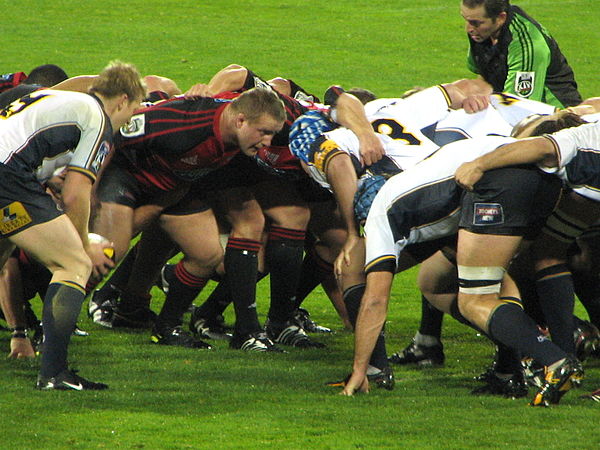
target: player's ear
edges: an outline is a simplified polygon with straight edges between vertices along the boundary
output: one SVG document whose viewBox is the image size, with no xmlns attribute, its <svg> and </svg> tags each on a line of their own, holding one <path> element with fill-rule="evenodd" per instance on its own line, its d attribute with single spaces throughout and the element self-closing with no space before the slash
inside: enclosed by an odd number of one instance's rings
<svg viewBox="0 0 600 450">
<path fill-rule="evenodd" d="M 241 128 L 246 120 L 247 120 L 244 114 L 242 113 L 238 113 L 235 119 L 235 122 L 236 128 Z"/>
<path fill-rule="evenodd" d="M 496 19 L 496 23 L 500 26 L 504 25 L 507 19 L 507 13 L 508 12 L 504 11 L 500 13 L 499 14 Z"/>
<path fill-rule="evenodd" d="M 124 93 L 120 95 L 117 105 L 117 110 L 120 111 L 124 108 L 129 105 L 129 98 L 127 94 Z"/>
</svg>

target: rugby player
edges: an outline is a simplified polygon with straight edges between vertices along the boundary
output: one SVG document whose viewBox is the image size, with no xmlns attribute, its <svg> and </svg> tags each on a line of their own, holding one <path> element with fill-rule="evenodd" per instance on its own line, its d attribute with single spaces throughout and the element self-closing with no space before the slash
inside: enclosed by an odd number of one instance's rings
<svg viewBox="0 0 600 450">
<path fill-rule="evenodd" d="M 384 322 L 394 273 L 422 260 L 424 250 L 431 251 L 431 247 L 414 246 L 415 255 L 405 254 L 402 249 L 411 250 L 411 245 L 435 241 L 455 233 L 461 212 L 461 191 L 452 186 L 454 170 L 460 163 L 491 151 L 507 143 L 513 142 L 514 138 L 488 137 L 457 142 L 443 147 L 431 157 L 408 170 L 390 179 L 376 196 L 365 226 L 366 238 L 366 287 L 357 321 L 356 332 L 355 361 L 352 374 L 345 386 L 343 393 L 350 396 L 357 390 L 368 391 L 367 370 L 370 356 Z M 531 170 L 510 178 L 509 187 L 518 190 L 516 180 L 522 180 L 533 188 L 529 195 L 519 196 L 521 203 L 517 206 L 511 205 L 510 211 L 535 210 L 524 220 L 509 223 L 520 233 L 536 231 L 538 220 L 550 214 L 560 191 L 560 184 Z M 521 309 L 517 307 L 518 312 L 513 311 L 515 321 L 518 315 L 523 330 L 527 330 L 531 333 L 522 332 L 523 342 L 528 342 L 526 348 L 519 342 L 511 341 L 509 346 L 524 349 L 523 353 L 539 359 L 547 366 L 556 362 L 564 362 L 565 353 L 549 342 L 537 342 L 537 328 L 533 322 L 529 323 Z M 474 315 L 467 316 L 451 296 L 446 296 L 445 302 L 435 305 L 459 320 L 487 333 L 494 339 L 506 342 L 506 336 L 487 327 L 487 322 Z M 480 314 L 494 315 L 501 305 L 510 304 L 497 301 L 480 307 Z M 571 116 L 554 121 L 544 120 L 558 127 L 581 122 Z M 506 279 L 506 296 L 517 297 L 518 291 L 509 292 L 510 285 Z M 503 178 L 498 175 L 492 182 L 501 183 Z M 510 329 L 510 324 L 502 323 L 502 329 Z M 538 133 L 539 129 L 528 131 Z"/>
<path fill-rule="evenodd" d="M 114 264 L 103 252 L 104 244 L 89 243 L 88 234 L 92 186 L 103 163 L 111 151 L 113 131 L 127 123 L 145 95 L 145 90 L 138 72 L 132 65 L 113 63 L 103 70 L 90 89 L 90 95 L 78 93 L 45 90 L 33 93 L 14 102 L 0 113 L 0 133 L 2 137 L 0 149 L 0 201 L 4 218 L 0 231 L 0 264 L 2 266 L 16 245 L 44 264 L 53 273 L 45 298 L 42 318 L 44 334 L 44 349 L 36 388 L 44 390 L 67 390 L 106 389 L 107 385 L 86 380 L 68 368 L 67 355 L 68 344 L 85 295 L 85 286 L 90 275 L 99 276 L 107 273 Z M 51 177 L 57 167 L 67 166 L 62 198 L 65 214 L 58 210 L 52 198 L 45 192 L 40 183 Z"/>
</svg>

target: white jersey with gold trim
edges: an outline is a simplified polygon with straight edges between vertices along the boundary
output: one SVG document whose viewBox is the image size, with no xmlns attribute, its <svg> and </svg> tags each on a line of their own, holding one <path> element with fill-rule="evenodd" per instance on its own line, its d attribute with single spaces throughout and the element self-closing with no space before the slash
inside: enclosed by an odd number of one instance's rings
<svg viewBox="0 0 600 450">
<path fill-rule="evenodd" d="M 516 141 L 513 137 L 487 136 L 474 139 L 461 140 L 444 146 L 428 158 L 407 170 L 392 177 L 383 186 L 374 199 L 365 224 L 366 246 L 366 269 L 387 260 L 397 261 L 402 251 L 407 245 L 429 241 L 451 235 L 457 232 L 460 215 L 460 202 L 462 191 L 456 184 L 453 174 L 460 165 L 492 151 L 500 146 Z"/>
<path fill-rule="evenodd" d="M 12 103 L 6 108 L 0 111 L 0 162 L 13 170 L 30 172 L 34 173 L 40 182 L 46 181 L 59 169 L 63 167 L 80 172 L 94 180 L 104 160 L 112 147 L 112 127 L 98 99 L 87 94 L 46 89 L 34 92 Z"/>
</svg>

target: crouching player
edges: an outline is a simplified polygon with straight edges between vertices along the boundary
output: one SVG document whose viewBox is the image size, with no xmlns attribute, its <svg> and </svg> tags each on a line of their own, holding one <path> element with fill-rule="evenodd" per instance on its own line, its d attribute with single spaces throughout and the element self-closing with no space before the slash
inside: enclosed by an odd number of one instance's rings
<svg viewBox="0 0 600 450">
<path fill-rule="evenodd" d="M 568 350 L 574 348 L 572 335 L 573 289 L 570 273 L 566 267 L 567 250 L 573 241 L 588 227 L 598 220 L 600 209 L 598 190 L 600 186 L 598 153 L 600 149 L 600 123 L 592 123 L 508 145 L 462 166 L 456 173 L 457 182 L 468 190 L 479 189 L 481 177 L 488 171 L 501 167 L 535 163 L 544 171 L 556 174 L 568 188 L 557 209 L 547 222 L 545 232 L 535 244 L 532 250 L 539 279 L 551 288 L 548 296 L 544 296 L 540 300 L 551 304 L 556 319 L 549 323 L 550 332 L 556 342 Z M 463 277 L 468 285 L 474 274 L 482 272 L 481 267 L 491 268 L 495 271 L 500 271 L 514 254 L 520 241 L 516 236 L 481 235 L 468 230 L 461 230 L 462 245 L 459 240 L 459 265 L 464 266 Z M 533 400 L 532 405 L 545 405 L 558 402 L 563 393 L 579 383 L 582 376 L 580 364 L 571 355 L 546 365 L 544 384 Z M 471 293 L 465 287 L 458 295 L 463 298 L 464 314 L 477 313 L 469 310 L 476 303 L 472 301 L 488 302 L 493 294 Z M 517 347 L 522 345 L 521 333 L 508 333 L 509 329 L 500 327 L 491 319 L 488 325 Z M 514 320 L 511 316 L 514 312 L 507 309 L 495 311 L 493 319 L 502 315 L 504 320 Z M 491 246 L 496 250 L 493 254 L 481 250 Z"/>
<path fill-rule="evenodd" d="M 358 391 L 369 391 L 366 375 L 369 358 L 385 319 L 394 273 L 400 265 L 399 254 L 406 245 L 429 241 L 452 234 L 462 213 L 468 219 L 472 206 L 468 205 L 461 210 L 460 190 L 453 188 L 453 172 L 460 164 L 457 160 L 468 161 L 513 141 L 513 138 L 490 137 L 454 143 L 444 147 L 431 157 L 414 167 L 390 179 L 375 198 L 365 226 L 366 240 L 366 286 L 356 325 L 354 369 L 343 391 L 346 396 Z M 481 289 L 476 281 L 470 295 L 486 295 L 485 301 L 467 304 L 473 309 L 461 305 L 461 299 L 468 287 L 461 288 L 458 302 L 454 301 L 443 309 L 459 320 L 485 332 L 493 339 L 537 360 L 542 364 L 553 369 L 555 364 L 563 369 L 569 367 L 567 379 L 577 382 L 582 374 L 580 365 L 554 344 L 540 337 L 536 326 L 519 307 L 498 298 L 504 271 L 496 270 L 492 288 Z M 560 190 L 560 183 L 532 168 L 520 168 L 516 171 L 498 172 L 485 179 L 494 188 L 501 187 L 501 200 L 511 199 L 513 203 L 508 202 L 505 210 L 508 227 L 501 221 L 494 221 L 498 216 L 491 206 L 485 217 L 497 231 L 518 234 L 517 240 L 533 231 L 551 212 Z M 459 279 L 469 276 L 461 266 L 470 253 L 465 249 L 460 232 L 458 250 Z M 569 115 L 567 120 L 562 117 L 552 123 L 560 129 L 569 123 L 580 124 L 578 117 Z M 547 387 L 542 387 L 533 404 L 540 404 L 536 400 Z M 518 296 L 518 292 L 506 290 L 508 295 Z M 507 310 L 511 313 L 509 317 L 499 313 Z M 522 209 L 530 214 L 518 214 Z M 499 202 L 494 197 L 489 202 Z M 490 275 L 486 271 L 484 281 Z"/>
<path fill-rule="evenodd" d="M 98 276 L 108 271 L 114 264 L 103 252 L 103 245 L 88 242 L 88 227 L 92 186 L 101 167 L 112 147 L 112 133 L 128 121 L 146 93 L 137 70 L 131 65 L 116 63 L 106 68 L 98 77 L 87 94 L 45 90 L 33 93 L 13 103 L 0 112 L 0 202 L 4 218 L 0 226 L 0 265 L 4 264 L 16 245 L 41 262 L 53 273 L 45 297 L 43 313 L 44 349 L 36 388 L 44 390 L 66 390 L 107 389 L 105 384 L 88 381 L 69 369 L 67 361 L 67 349 L 85 294 L 85 286 L 91 274 Z M 67 170 L 62 195 L 65 214 L 58 210 L 52 198 L 44 190 L 40 183 L 51 177 L 56 168 L 67 165 Z"/>
</svg>

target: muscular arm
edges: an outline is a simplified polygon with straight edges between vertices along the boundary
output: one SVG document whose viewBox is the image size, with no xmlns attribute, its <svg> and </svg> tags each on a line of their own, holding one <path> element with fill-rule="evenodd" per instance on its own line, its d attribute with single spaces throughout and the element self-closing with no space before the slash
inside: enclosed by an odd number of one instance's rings
<svg viewBox="0 0 600 450">
<path fill-rule="evenodd" d="M 69 169 L 66 175 L 62 192 L 63 207 L 65 212 L 74 226 L 81 239 L 85 250 L 92 261 L 93 265 L 93 271 L 92 276 L 97 278 L 108 273 L 114 265 L 113 261 L 103 253 L 104 244 L 90 244 L 88 237 L 88 227 L 90 218 L 92 181 L 89 177 L 81 173 Z"/>
<path fill-rule="evenodd" d="M 357 189 L 357 176 L 349 155 L 345 153 L 341 153 L 332 158 L 327 166 L 326 171 L 327 180 L 330 184 L 338 205 L 339 210 L 347 232 L 346 241 L 339 255 L 334 264 L 335 274 L 340 275 L 342 270 L 341 263 L 350 264 L 350 254 L 352 249 L 359 239 L 359 235 L 354 214 L 354 199 Z"/>
<path fill-rule="evenodd" d="M 368 391 L 368 384 L 366 380 L 366 374 L 370 358 L 379 335 L 386 319 L 390 293 L 393 279 L 393 274 L 389 272 L 372 272 L 367 275 L 367 284 L 365 293 L 361 301 L 361 305 L 355 329 L 355 344 L 353 372 L 344 389 L 342 394 L 350 396 L 357 390 Z"/>
<path fill-rule="evenodd" d="M 358 138 L 360 143 L 360 152 L 363 164 L 367 166 L 373 164 L 381 159 L 385 153 L 382 143 L 376 136 L 372 126 L 366 116 L 364 106 L 355 96 L 343 92 L 337 99 L 335 105 L 337 115 L 336 120 L 339 124 L 353 131 Z"/>
<path fill-rule="evenodd" d="M 457 170 L 455 174 L 456 182 L 465 189 L 472 190 L 474 185 L 482 177 L 484 172 L 497 168 L 513 165 L 528 164 L 538 163 L 547 167 L 555 167 L 558 163 L 558 158 L 554 143 L 550 139 L 542 137 L 537 137 L 522 140 L 506 145 L 500 147 L 492 152 L 482 156 L 470 162 L 462 164 Z"/>
<path fill-rule="evenodd" d="M 492 87 L 487 82 L 480 78 L 476 79 L 463 79 L 450 83 L 442 85 L 448 95 L 450 103 L 450 108 L 455 109 L 464 108 L 467 113 L 472 113 L 480 111 L 486 108 L 489 104 L 489 96 L 492 92 Z"/>
<path fill-rule="evenodd" d="M 83 75 L 70 78 L 51 87 L 53 89 L 80 92 L 87 93 L 94 80 L 98 77 L 95 75 Z"/>
</svg>

